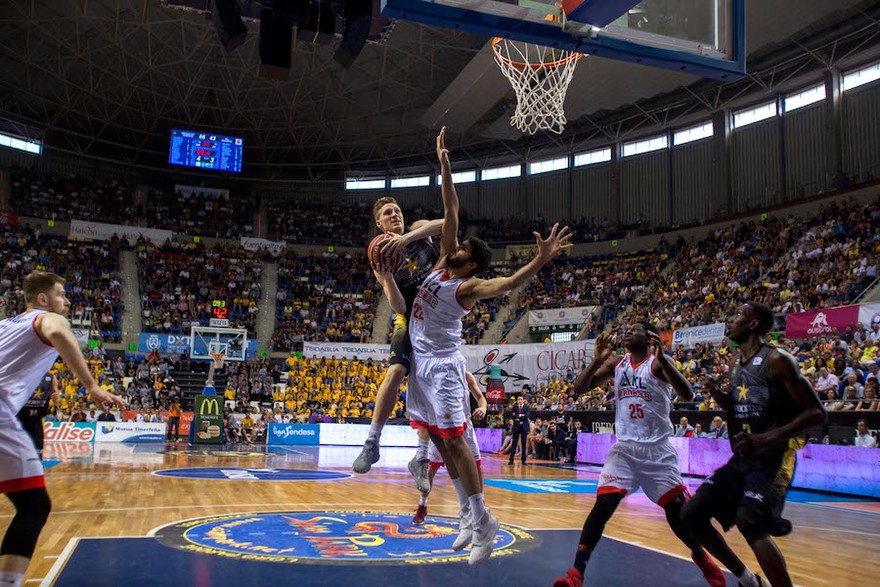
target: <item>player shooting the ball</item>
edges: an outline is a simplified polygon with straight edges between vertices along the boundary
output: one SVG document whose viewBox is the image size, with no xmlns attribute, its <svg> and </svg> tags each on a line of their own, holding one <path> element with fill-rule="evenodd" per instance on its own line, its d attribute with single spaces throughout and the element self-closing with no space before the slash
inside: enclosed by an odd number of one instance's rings
<svg viewBox="0 0 880 587">
<path fill-rule="evenodd" d="M 396 314 L 391 342 L 391 352 L 388 370 L 378 390 L 369 433 L 362 451 L 354 462 L 352 468 L 357 473 L 367 473 L 378 459 L 381 433 L 398 399 L 399 389 L 405 375 L 409 374 L 411 346 L 407 326 L 407 319 L 419 288 L 439 258 L 439 248 L 432 242 L 431 237 L 440 235 L 444 220 L 418 220 L 406 231 L 402 211 L 394 198 L 384 197 L 376 201 L 373 208 L 375 224 L 382 232 L 370 245 L 368 252 L 375 276 Z M 420 492 L 429 492 L 428 467 L 428 431 L 420 431 L 418 451 L 408 466 Z"/>
</svg>

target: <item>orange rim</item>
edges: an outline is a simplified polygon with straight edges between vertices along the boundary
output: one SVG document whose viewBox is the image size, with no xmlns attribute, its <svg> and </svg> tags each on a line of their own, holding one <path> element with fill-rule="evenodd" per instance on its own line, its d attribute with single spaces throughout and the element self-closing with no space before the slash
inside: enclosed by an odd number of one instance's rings
<svg viewBox="0 0 880 587">
<path fill-rule="evenodd" d="M 517 69 L 521 70 L 527 67 L 535 71 L 542 69 L 556 68 L 569 62 L 578 60 L 584 56 L 580 53 L 573 53 L 567 57 L 555 61 L 536 64 L 512 60 L 502 55 L 497 46 L 505 39 L 496 36 L 492 41 L 492 45 L 493 51 L 498 58 L 504 62 Z"/>
</svg>

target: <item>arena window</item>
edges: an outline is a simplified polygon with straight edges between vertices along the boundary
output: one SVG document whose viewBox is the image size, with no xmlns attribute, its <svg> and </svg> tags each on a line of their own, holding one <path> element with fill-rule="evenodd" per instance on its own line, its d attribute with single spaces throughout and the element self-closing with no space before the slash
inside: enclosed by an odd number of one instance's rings
<svg viewBox="0 0 880 587">
<path fill-rule="evenodd" d="M 880 63 L 876 63 L 871 65 L 848 73 L 844 73 L 842 77 L 842 89 L 844 92 L 866 84 L 876 80 L 880 78 Z"/>
<path fill-rule="evenodd" d="M 430 185 L 430 176 L 414 176 L 412 177 L 407 177 L 393 178 L 391 181 L 391 188 L 400 188 L 423 187 Z"/>
<path fill-rule="evenodd" d="M 521 176 L 522 172 L 522 166 L 518 164 L 516 165 L 485 169 L 481 171 L 481 180 L 485 181 L 517 177 Z"/>
<path fill-rule="evenodd" d="M 6 147 L 30 153 L 40 155 L 42 152 L 42 147 L 41 143 L 34 141 L 30 141 L 4 134 L 0 133 L 0 146 Z"/>
<path fill-rule="evenodd" d="M 384 189 L 386 186 L 386 179 L 348 179 L 346 182 L 346 190 L 361 190 Z"/>
<path fill-rule="evenodd" d="M 712 121 L 709 121 L 703 124 L 681 130 L 674 133 L 673 138 L 673 144 L 677 146 L 685 144 L 713 136 L 714 134 L 714 126 Z"/>
<path fill-rule="evenodd" d="M 454 173 L 452 175 L 452 179 L 454 184 L 472 183 L 476 181 L 476 170 L 470 170 Z M 437 184 L 440 185 L 441 183 L 441 176 L 437 174 L 436 178 Z"/>
<path fill-rule="evenodd" d="M 574 157 L 574 166 L 576 167 L 607 162 L 611 160 L 611 147 L 577 154 Z"/>
<path fill-rule="evenodd" d="M 814 103 L 822 101 L 826 98 L 825 84 L 821 84 L 805 89 L 797 93 L 785 97 L 784 102 L 784 112 L 787 113 Z"/>
<path fill-rule="evenodd" d="M 530 163 L 528 164 L 528 173 L 531 175 L 544 173 L 558 170 L 567 169 L 569 166 L 569 156 Z"/>
<path fill-rule="evenodd" d="M 734 113 L 733 120 L 733 129 L 739 128 L 771 118 L 778 114 L 777 103 L 774 101 L 743 110 Z"/>
<path fill-rule="evenodd" d="M 668 138 L 665 134 L 639 141 L 624 143 L 623 148 L 623 157 L 627 157 L 664 149 L 668 147 Z"/>
</svg>

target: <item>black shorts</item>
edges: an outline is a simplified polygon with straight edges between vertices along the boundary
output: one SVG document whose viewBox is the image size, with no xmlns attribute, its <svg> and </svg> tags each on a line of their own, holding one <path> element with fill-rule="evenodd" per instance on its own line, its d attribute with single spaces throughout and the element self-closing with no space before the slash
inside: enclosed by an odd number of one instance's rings
<svg viewBox="0 0 880 587">
<path fill-rule="evenodd" d="M 410 373 L 410 359 L 412 347 L 408 332 L 407 324 L 407 320 L 405 316 L 398 314 L 395 319 L 393 332 L 390 347 L 390 355 L 389 366 L 398 364 L 403 366 L 407 375 Z"/>
<path fill-rule="evenodd" d="M 780 470 L 780 464 L 774 462 L 764 463 L 746 460 L 734 455 L 729 462 L 714 472 L 698 489 L 696 495 L 704 499 L 708 498 L 712 503 L 712 516 L 716 518 L 726 531 L 735 524 L 738 512 L 742 508 L 747 509 L 750 518 L 768 524 L 775 518 L 774 513 L 784 499 L 784 492 L 780 492 L 776 481 Z"/>
</svg>

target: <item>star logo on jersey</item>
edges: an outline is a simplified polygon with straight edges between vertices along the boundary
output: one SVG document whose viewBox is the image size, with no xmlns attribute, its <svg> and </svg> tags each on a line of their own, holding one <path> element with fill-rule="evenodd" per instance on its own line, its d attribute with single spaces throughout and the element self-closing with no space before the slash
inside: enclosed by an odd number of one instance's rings
<svg viewBox="0 0 880 587">
<path fill-rule="evenodd" d="M 39 390 L 36 390 L 33 395 L 33 398 L 36 399 L 41 399 L 43 395 L 43 392 Z"/>
<path fill-rule="evenodd" d="M 418 266 L 416 258 L 411 259 L 407 258 L 405 261 L 405 266 L 408 271 L 410 276 L 414 273 Z"/>
<path fill-rule="evenodd" d="M 748 401 L 748 397 L 747 396 L 749 389 L 745 384 L 738 386 L 737 388 L 739 392 L 739 401 Z"/>
</svg>

